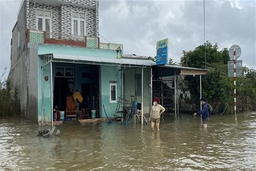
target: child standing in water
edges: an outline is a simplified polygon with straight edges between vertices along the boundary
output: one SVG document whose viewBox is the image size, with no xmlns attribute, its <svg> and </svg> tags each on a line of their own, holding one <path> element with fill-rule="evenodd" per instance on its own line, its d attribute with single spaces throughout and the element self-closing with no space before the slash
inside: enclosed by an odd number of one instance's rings
<svg viewBox="0 0 256 171">
<path fill-rule="evenodd" d="M 153 105 L 151 110 L 150 115 L 151 129 L 154 130 L 156 126 L 157 131 L 159 131 L 160 121 L 161 114 L 165 111 L 165 108 L 161 105 L 160 104 L 160 99 L 158 97 L 154 97 L 153 101 Z"/>
</svg>

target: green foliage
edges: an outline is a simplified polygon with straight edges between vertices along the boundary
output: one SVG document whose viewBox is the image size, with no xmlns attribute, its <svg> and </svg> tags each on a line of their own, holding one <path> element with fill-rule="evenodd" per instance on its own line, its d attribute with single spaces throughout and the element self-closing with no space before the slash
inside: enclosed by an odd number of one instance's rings
<svg viewBox="0 0 256 171">
<path fill-rule="evenodd" d="M 6 81 L 3 81 L 3 78 L 7 71 L 7 67 L 6 66 L 2 74 L 0 81 L 0 90 L 6 87 Z"/>
<path fill-rule="evenodd" d="M 184 52 L 184 56 L 181 59 L 181 64 L 184 66 L 200 68 L 207 68 L 206 66 L 210 64 L 215 63 L 226 64 L 229 59 L 228 50 L 226 49 L 221 50 L 223 51 L 218 51 L 218 47 L 217 44 L 213 45 L 209 42 L 208 41 L 204 44 L 206 45 L 201 45 L 197 47 L 194 51 Z"/>
<path fill-rule="evenodd" d="M 181 59 L 181 63 L 183 66 L 200 68 L 204 68 L 208 69 L 207 75 L 203 77 L 203 81 L 202 85 L 203 91 L 203 96 L 206 97 L 215 109 L 215 113 L 232 113 L 234 104 L 234 84 L 233 77 L 228 77 L 227 66 L 228 61 L 230 60 L 227 48 L 220 51 L 219 52 L 217 44 L 213 45 L 209 42 L 206 42 L 205 45 L 201 45 L 197 47 L 194 51 L 184 52 L 184 55 Z M 237 81 L 237 95 L 238 99 L 237 104 L 241 104 L 237 107 L 241 110 L 245 110 L 252 109 L 253 106 L 255 106 L 256 96 L 256 71 L 245 68 L 244 71 L 246 71 L 244 77 L 238 78 Z M 199 77 L 192 79 L 186 76 L 186 79 L 189 79 L 189 87 L 192 98 L 192 100 L 198 100 L 200 92 Z M 245 109 L 242 107 L 247 106 Z"/>
<path fill-rule="evenodd" d="M 246 110 L 256 110 L 256 74 L 256 70 L 246 68 L 246 67 L 243 68 L 245 75 L 244 73 L 244 77 L 238 78 L 237 81 L 237 87 L 238 105 L 238 109 L 243 111 Z"/>
<path fill-rule="evenodd" d="M 171 57 L 168 62 L 169 65 L 176 65 L 176 61 L 175 63 Z"/>
<path fill-rule="evenodd" d="M 0 112 L 0 116 L 5 116 L 9 114 L 10 112 L 11 105 L 10 104 L 10 96 L 7 88 L 6 87 L 6 81 L 3 81 L 3 78 L 6 72 L 7 68 L 5 68 L 0 80 L 0 110 L 1 108 Z"/>
<path fill-rule="evenodd" d="M 1 108 L 0 112 L 0 116 L 6 116 L 10 114 L 11 105 L 10 102 L 10 97 L 7 89 L 3 88 L 5 89 L 0 89 L 0 110 Z"/>
<path fill-rule="evenodd" d="M 15 116 L 20 115 L 20 103 L 18 97 L 18 91 L 16 88 L 13 95 L 11 94 L 10 83 L 5 80 L 6 81 L 2 81 L 3 77 L 6 72 L 7 68 L 5 68 L 4 73 L 3 73 L 1 78 L 0 81 L 0 116 Z M 11 97 L 12 96 L 15 98 L 11 99 Z"/>
</svg>

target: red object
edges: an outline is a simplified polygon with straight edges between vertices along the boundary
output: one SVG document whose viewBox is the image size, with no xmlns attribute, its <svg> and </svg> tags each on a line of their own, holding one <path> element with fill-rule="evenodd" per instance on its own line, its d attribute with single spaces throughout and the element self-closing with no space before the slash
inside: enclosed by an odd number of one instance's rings
<svg viewBox="0 0 256 171">
<path fill-rule="evenodd" d="M 59 121 L 60 119 L 60 111 L 58 109 L 56 112 L 56 118 L 57 116 L 56 120 Z"/>
<path fill-rule="evenodd" d="M 154 97 L 153 101 L 158 102 L 156 103 L 160 104 L 160 99 L 158 97 Z"/>
</svg>

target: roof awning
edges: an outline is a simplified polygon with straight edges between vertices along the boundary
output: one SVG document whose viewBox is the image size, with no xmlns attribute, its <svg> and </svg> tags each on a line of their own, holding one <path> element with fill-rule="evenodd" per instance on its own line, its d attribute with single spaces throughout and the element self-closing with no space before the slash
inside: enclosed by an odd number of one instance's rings
<svg viewBox="0 0 256 171">
<path fill-rule="evenodd" d="M 152 66 L 156 63 L 149 59 L 137 59 L 119 58 L 112 58 L 100 57 L 86 56 L 70 55 L 62 54 L 58 54 L 52 53 L 54 54 L 46 54 L 44 55 L 52 55 L 52 60 L 55 61 L 68 61 L 85 63 L 96 64 L 100 64 L 119 65 L 126 65 L 143 66 Z M 43 55 L 39 55 L 39 56 L 43 56 L 44 54 L 41 54 Z"/>
<path fill-rule="evenodd" d="M 191 76 L 200 75 L 206 75 L 207 74 L 207 70 L 193 69 L 180 69 L 180 75 L 193 75 Z"/>
<path fill-rule="evenodd" d="M 157 73 L 158 76 L 166 76 L 175 75 L 175 73 L 179 75 L 189 76 L 189 75 L 193 76 L 198 75 L 206 75 L 208 70 L 207 69 L 195 68 L 191 67 L 187 67 L 176 65 L 157 65 L 159 66 L 155 66 L 160 69 Z"/>
</svg>

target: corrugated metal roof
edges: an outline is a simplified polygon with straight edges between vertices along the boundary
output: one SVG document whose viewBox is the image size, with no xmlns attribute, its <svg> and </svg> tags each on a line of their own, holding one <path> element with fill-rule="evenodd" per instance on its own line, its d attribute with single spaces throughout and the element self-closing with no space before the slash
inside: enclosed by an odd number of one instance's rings
<svg viewBox="0 0 256 171">
<path fill-rule="evenodd" d="M 160 77 L 166 76 L 175 75 L 175 71 L 180 75 L 206 75 L 208 70 L 206 69 L 197 68 L 187 67 L 176 65 L 158 65 L 153 67 L 160 68 L 161 68 L 161 72 L 159 74 L 158 72 L 154 75 L 162 76 Z"/>
<path fill-rule="evenodd" d="M 73 55 L 59 54 L 55 54 L 54 52 L 53 57 L 53 59 L 62 60 L 82 61 L 88 62 L 103 63 L 109 63 L 123 65 L 129 65 L 146 66 L 151 66 L 155 65 L 155 62 L 151 61 L 153 60 L 145 59 L 137 59 L 119 58 L 105 58 L 101 57 L 83 56 Z"/>
<path fill-rule="evenodd" d="M 207 71 L 207 69 L 197 68 L 191 67 L 187 67 L 178 65 L 174 65 L 168 64 L 166 65 L 157 65 L 157 67 L 173 68 L 180 69 L 195 70 Z"/>
</svg>

